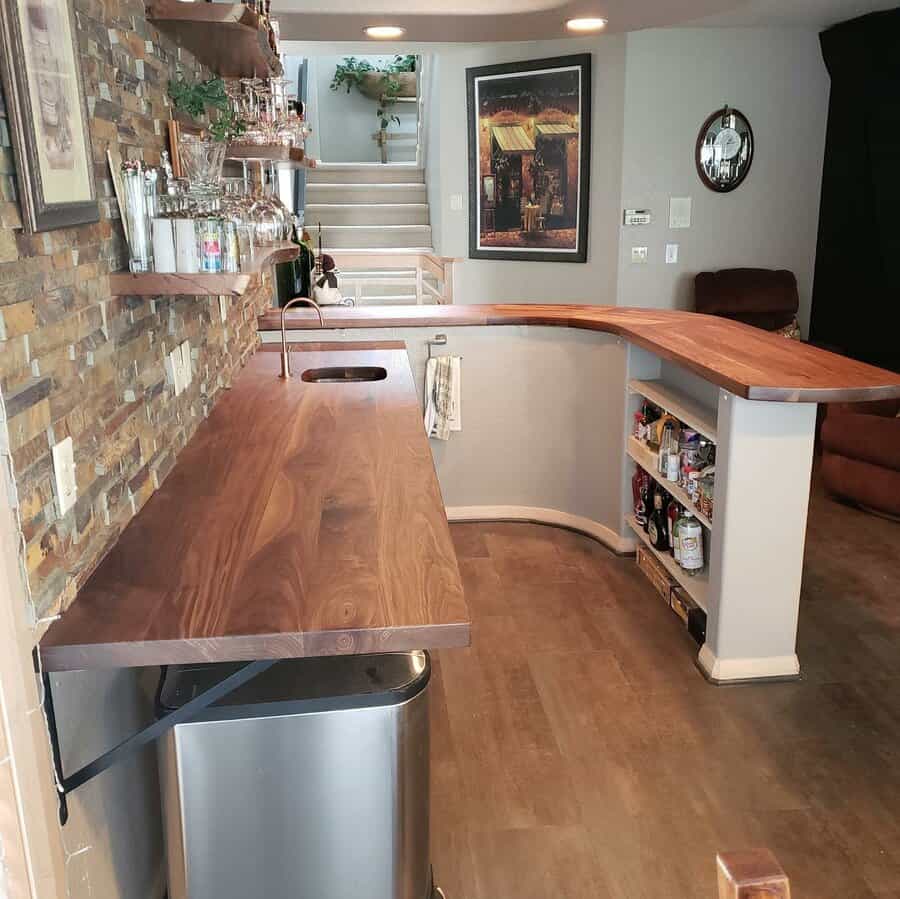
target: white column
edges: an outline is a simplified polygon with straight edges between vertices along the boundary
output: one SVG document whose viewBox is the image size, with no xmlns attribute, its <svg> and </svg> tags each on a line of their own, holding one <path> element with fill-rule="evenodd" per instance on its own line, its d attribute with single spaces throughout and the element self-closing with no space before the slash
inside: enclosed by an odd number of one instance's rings
<svg viewBox="0 0 900 899">
<path fill-rule="evenodd" d="M 810 404 L 748 401 L 720 389 L 717 428 L 718 436 L 710 594 L 706 642 L 700 651 L 699 664 L 710 679 L 716 682 L 798 676 L 800 667 L 796 651 L 797 625 L 817 406 Z"/>
</svg>

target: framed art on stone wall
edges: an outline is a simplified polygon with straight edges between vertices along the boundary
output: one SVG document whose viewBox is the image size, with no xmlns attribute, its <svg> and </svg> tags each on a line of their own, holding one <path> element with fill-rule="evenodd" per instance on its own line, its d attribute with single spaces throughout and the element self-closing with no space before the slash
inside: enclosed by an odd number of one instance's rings
<svg viewBox="0 0 900 899">
<path fill-rule="evenodd" d="M 29 231 L 43 231 L 97 221 L 99 214 L 95 190 L 91 146 L 88 131 L 73 12 L 69 0 L 0 0 L 0 33 L 3 85 L 12 133 L 23 225 Z"/>
<path fill-rule="evenodd" d="M 467 69 L 469 136 L 469 257 L 483 259 L 585 262 L 587 257 L 591 128 L 591 54 L 576 55 Z"/>
</svg>

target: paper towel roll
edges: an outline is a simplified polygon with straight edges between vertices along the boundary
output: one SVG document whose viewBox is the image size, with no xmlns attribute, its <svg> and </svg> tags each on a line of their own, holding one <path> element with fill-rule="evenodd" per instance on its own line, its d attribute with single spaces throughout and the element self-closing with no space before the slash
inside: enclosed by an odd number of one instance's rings
<svg viewBox="0 0 900 899">
<path fill-rule="evenodd" d="M 172 219 L 164 218 L 153 218 L 152 223 L 152 239 L 154 263 L 154 271 L 164 273 L 177 272 L 174 223 Z"/>
<path fill-rule="evenodd" d="M 175 228 L 176 271 L 180 273 L 198 273 L 199 265 L 196 230 L 194 218 L 179 218 L 174 220 Z"/>
</svg>

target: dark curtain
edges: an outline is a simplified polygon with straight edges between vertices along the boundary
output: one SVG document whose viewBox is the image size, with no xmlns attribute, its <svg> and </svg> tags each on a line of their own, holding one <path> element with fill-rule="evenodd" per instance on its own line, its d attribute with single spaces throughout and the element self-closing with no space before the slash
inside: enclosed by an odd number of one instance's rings
<svg viewBox="0 0 900 899">
<path fill-rule="evenodd" d="M 830 28 L 819 36 L 831 83 L 817 251 L 811 315 L 810 336 L 813 341 L 863 361 L 900 371 L 900 8 L 855 19 Z"/>
</svg>

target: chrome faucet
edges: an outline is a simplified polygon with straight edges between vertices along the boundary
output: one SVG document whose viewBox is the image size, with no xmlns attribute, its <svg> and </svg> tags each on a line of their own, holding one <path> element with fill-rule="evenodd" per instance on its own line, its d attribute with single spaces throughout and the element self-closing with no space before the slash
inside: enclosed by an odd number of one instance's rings
<svg viewBox="0 0 900 899">
<path fill-rule="evenodd" d="M 313 307 L 318 315 L 320 328 L 324 328 L 325 324 L 324 317 L 321 309 L 317 303 L 311 299 L 304 297 L 297 297 L 292 299 L 282 307 L 281 314 L 281 372 L 280 377 L 286 379 L 291 378 L 290 354 L 287 343 L 286 332 L 285 314 L 292 306 L 304 304 Z"/>
</svg>

